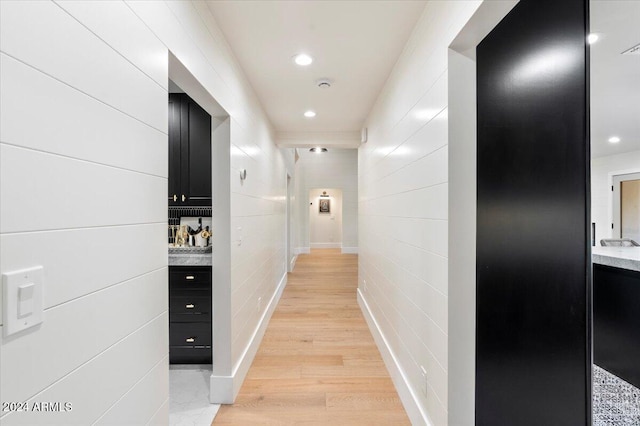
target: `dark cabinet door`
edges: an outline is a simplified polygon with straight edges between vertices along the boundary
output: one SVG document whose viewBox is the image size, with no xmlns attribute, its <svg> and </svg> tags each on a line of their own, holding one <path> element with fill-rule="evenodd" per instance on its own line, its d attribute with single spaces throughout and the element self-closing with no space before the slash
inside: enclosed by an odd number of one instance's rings
<svg viewBox="0 0 640 426">
<path fill-rule="evenodd" d="M 186 167 L 189 173 L 183 174 L 182 187 L 188 198 L 186 202 L 187 205 L 200 206 L 210 206 L 212 198 L 212 188 L 211 157 L 212 153 L 211 146 L 211 116 L 203 109 L 191 99 L 187 97 L 186 103 L 183 107 L 187 114 L 188 143 L 186 146 L 187 152 L 185 156 L 183 147 L 183 156 L 187 158 Z"/>
<path fill-rule="evenodd" d="M 476 340 L 476 426 L 582 426 L 591 424 L 591 372 L 589 202 L 588 78 L 586 44 L 588 9 L 587 0 L 521 0 L 477 48 L 477 309 Z"/>
<path fill-rule="evenodd" d="M 180 137 L 181 127 L 180 125 L 181 121 L 181 102 L 171 93 L 169 99 L 168 112 L 169 116 L 168 127 L 168 143 L 169 147 L 168 158 L 168 197 L 169 205 L 179 205 L 181 190 L 180 186 L 181 178 L 180 174 L 181 166 L 181 135 Z"/>
<path fill-rule="evenodd" d="M 211 116 L 186 94 L 170 94 L 169 99 L 169 201 L 170 205 L 192 206 L 210 206 L 212 201 L 211 152 Z"/>
</svg>

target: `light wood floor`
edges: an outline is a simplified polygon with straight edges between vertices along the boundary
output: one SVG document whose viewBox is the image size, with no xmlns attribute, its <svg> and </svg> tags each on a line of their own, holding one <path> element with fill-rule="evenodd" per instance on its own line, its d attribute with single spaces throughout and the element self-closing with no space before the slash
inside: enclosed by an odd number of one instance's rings
<svg viewBox="0 0 640 426">
<path fill-rule="evenodd" d="M 272 317 L 261 345 L 235 403 L 231 405 L 223 405 L 212 425 L 406 425 L 410 424 L 365 321 L 356 301 L 357 275 L 357 255 L 341 255 L 339 249 L 312 250 L 312 255 L 299 255 L 294 273 L 289 274 L 287 286 Z"/>
</svg>

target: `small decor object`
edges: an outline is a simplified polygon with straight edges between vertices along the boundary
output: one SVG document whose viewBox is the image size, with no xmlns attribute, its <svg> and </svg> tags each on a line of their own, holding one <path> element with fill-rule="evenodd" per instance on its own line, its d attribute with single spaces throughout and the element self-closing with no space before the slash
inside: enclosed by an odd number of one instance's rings
<svg viewBox="0 0 640 426">
<path fill-rule="evenodd" d="M 325 199 L 321 198 L 319 201 L 319 213 L 330 213 L 330 199 Z"/>
</svg>

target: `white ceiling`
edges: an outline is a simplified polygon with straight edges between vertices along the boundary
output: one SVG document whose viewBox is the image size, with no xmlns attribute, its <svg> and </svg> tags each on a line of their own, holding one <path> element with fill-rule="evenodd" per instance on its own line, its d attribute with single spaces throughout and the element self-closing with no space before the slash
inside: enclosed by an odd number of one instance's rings
<svg viewBox="0 0 640 426">
<path fill-rule="evenodd" d="M 287 133 L 288 139 L 300 141 L 300 136 L 308 132 L 337 132 L 337 140 L 351 133 L 358 139 L 361 127 L 406 43 L 413 28 L 424 8 L 425 1 L 207 1 L 209 6 L 275 129 L 280 134 Z M 314 57 L 314 61 L 309 67 L 298 67 L 291 58 L 302 51 Z M 332 87 L 328 89 L 317 88 L 316 81 L 321 78 L 332 79 Z M 314 119 L 304 118 L 303 113 L 309 109 L 315 110 L 318 114 Z"/>
<path fill-rule="evenodd" d="M 282 145 L 305 146 L 332 142 L 337 146 L 357 146 L 360 129 L 406 42 L 425 5 L 425 1 L 325 1 L 218 1 L 207 2 L 278 134 Z M 640 150 L 640 55 L 623 55 L 619 54 L 640 42 L 640 0 L 591 0 L 590 29 L 601 37 L 591 48 L 591 126 L 592 156 L 597 157 Z M 302 51 L 313 56 L 314 61 L 309 67 L 299 67 L 293 63 L 292 56 Z M 314 82 L 322 77 L 332 79 L 332 88 L 320 90 Z M 303 112 L 312 108 L 318 115 L 312 119 L 304 118 Z M 622 138 L 620 143 L 612 144 L 607 141 L 613 134 Z"/>
<path fill-rule="evenodd" d="M 590 31 L 599 35 L 599 40 L 590 46 L 591 64 L 590 70 L 591 88 L 591 144 L 593 157 L 607 156 L 636 150 L 640 150 L 640 54 L 632 55 L 621 55 L 622 52 L 640 43 L 640 0 L 629 0 L 615 1 L 590 1 Z M 617 144 L 611 144 L 606 140 L 615 135 L 622 140 Z"/>
</svg>

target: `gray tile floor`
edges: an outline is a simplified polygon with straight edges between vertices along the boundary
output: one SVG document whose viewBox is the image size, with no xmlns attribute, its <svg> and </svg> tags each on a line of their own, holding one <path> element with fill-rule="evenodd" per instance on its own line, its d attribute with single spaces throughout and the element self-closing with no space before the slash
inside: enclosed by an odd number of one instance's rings
<svg viewBox="0 0 640 426">
<path fill-rule="evenodd" d="M 593 426 L 640 426 L 640 389 L 637 388 L 614 375 L 599 367 L 594 364 L 593 369 Z"/>
<path fill-rule="evenodd" d="M 220 406 L 209 402 L 209 383 L 212 370 L 210 365 L 170 365 L 169 376 L 170 389 L 169 394 L 169 422 L 170 426 L 209 426 L 213 420 Z"/>
</svg>

